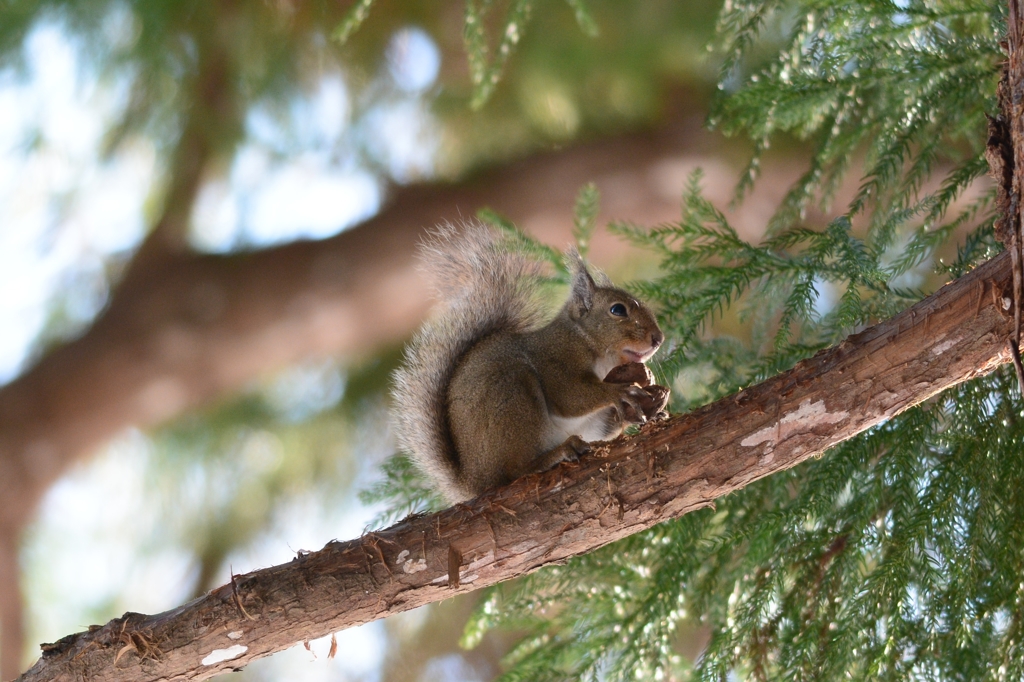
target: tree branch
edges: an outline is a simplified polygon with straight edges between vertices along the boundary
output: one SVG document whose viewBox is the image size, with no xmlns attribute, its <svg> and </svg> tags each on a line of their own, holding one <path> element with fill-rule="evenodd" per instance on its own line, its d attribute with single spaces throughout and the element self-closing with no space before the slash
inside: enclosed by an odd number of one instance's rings
<svg viewBox="0 0 1024 682">
<path fill-rule="evenodd" d="M 603 445 L 592 455 L 541 474 L 528 476 L 470 502 L 429 516 L 412 517 L 390 528 L 346 542 L 331 542 L 320 552 L 302 553 L 290 563 L 235 577 L 231 583 L 177 609 L 153 616 L 129 613 L 104 625 L 43 646 L 44 655 L 20 680 L 202 680 L 309 639 L 529 573 L 713 503 L 715 499 L 780 470 L 787 469 L 957 383 L 989 372 L 1010 357 L 1005 341 L 1013 321 L 1007 315 L 1011 278 L 1009 255 L 1004 253 L 895 317 L 855 335 L 778 376 L 693 412 L 645 427 L 638 435 Z"/>
</svg>

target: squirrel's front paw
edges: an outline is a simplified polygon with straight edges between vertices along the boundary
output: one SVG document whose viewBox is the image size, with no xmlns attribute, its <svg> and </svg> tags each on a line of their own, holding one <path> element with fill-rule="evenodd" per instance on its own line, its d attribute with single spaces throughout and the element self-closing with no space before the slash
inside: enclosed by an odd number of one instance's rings
<svg viewBox="0 0 1024 682">
<path fill-rule="evenodd" d="M 670 395 L 670 389 L 664 386 L 654 384 L 654 385 L 645 386 L 641 389 L 647 394 L 647 401 L 642 406 L 646 417 L 651 420 L 660 420 L 668 417 L 667 406 Z"/>
<path fill-rule="evenodd" d="M 644 423 L 648 420 L 658 420 L 667 418 L 668 414 L 666 409 L 670 394 L 670 388 L 653 383 L 653 375 L 644 363 L 627 363 L 613 368 L 604 379 L 605 383 L 632 384 L 630 388 L 620 400 L 619 412 L 625 423 Z"/>
<path fill-rule="evenodd" d="M 670 389 L 660 385 L 651 385 L 642 387 L 633 387 L 637 392 L 631 392 L 630 399 L 624 399 L 621 411 L 624 419 L 627 423 L 637 423 L 642 424 L 649 420 L 660 420 L 669 417 L 666 409 L 670 395 Z"/>
<path fill-rule="evenodd" d="M 645 389 L 635 385 L 624 386 L 620 395 L 618 408 L 622 420 L 626 423 L 642 424 L 646 422 L 648 417 L 644 406 L 649 404 L 651 399 Z"/>
</svg>

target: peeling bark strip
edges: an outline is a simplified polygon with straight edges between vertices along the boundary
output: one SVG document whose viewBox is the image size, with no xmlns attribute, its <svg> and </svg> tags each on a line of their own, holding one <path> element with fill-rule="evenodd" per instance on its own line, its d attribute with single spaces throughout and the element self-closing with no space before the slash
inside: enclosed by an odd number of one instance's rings
<svg viewBox="0 0 1024 682">
<path fill-rule="evenodd" d="M 1024 368 L 1019 351 L 1021 336 L 1021 316 L 1024 294 L 1024 233 L 1022 229 L 1021 196 L 1024 185 L 1024 146 L 1024 48 L 1024 15 L 1019 0 L 1009 0 L 1006 47 L 1008 58 L 1004 65 L 998 89 L 999 113 L 994 117 L 989 117 L 989 136 L 985 155 L 993 177 L 997 182 L 997 208 L 999 214 L 994 224 L 995 235 L 1011 254 L 1013 277 L 1012 295 L 1014 324 L 1009 345 L 1020 388 L 1024 393 Z"/>
<path fill-rule="evenodd" d="M 966 379 L 985 374 L 1009 359 L 1005 341 L 1013 322 L 1007 312 L 1011 278 L 1010 258 L 1005 253 L 888 321 L 861 332 L 776 377 L 686 415 L 646 426 L 638 436 L 608 443 L 580 461 L 527 477 L 475 500 L 429 516 L 411 517 L 388 529 L 345 542 L 330 542 L 320 552 L 302 553 L 289 563 L 234 577 L 232 582 L 176 609 L 152 616 L 129 613 L 106 624 L 43 646 L 43 657 L 19 679 L 25 682 L 52 680 L 202 680 L 306 640 L 532 572 L 713 503 L 714 499 L 802 461 Z"/>
</svg>

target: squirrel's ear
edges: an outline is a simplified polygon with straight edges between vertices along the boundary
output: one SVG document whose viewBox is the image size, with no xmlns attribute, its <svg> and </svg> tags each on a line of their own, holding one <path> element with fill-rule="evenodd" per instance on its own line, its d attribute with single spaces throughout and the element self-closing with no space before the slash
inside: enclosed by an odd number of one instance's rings
<svg viewBox="0 0 1024 682">
<path fill-rule="evenodd" d="M 569 303 L 573 313 L 577 316 L 581 316 L 586 313 L 592 308 L 594 293 L 597 286 L 579 252 L 574 247 L 569 250 L 567 257 L 568 266 L 573 275 Z"/>
</svg>

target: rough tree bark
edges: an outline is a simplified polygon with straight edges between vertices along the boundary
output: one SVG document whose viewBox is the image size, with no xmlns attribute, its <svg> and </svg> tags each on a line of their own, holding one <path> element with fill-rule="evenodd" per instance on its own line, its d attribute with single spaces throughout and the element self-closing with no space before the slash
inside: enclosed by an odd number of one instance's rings
<svg viewBox="0 0 1024 682">
<path fill-rule="evenodd" d="M 232 582 L 172 611 L 152 616 L 132 613 L 43 647 L 43 657 L 19 679 L 23 682 L 50 680 L 202 680 L 306 640 L 518 576 L 591 550 L 661 522 L 713 504 L 715 499 L 770 474 L 791 467 L 957 383 L 987 373 L 1010 358 L 1006 339 L 1012 326 L 1010 257 L 1004 253 L 894 318 L 855 335 L 778 376 L 693 412 L 645 427 L 638 435 L 603 445 L 577 463 L 567 463 L 437 514 L 409 518 L 390 528 L 346 542 L 333 542 L 317 553 L 302 553 L 290 563 L 235 577 Z"/>
</svg>

